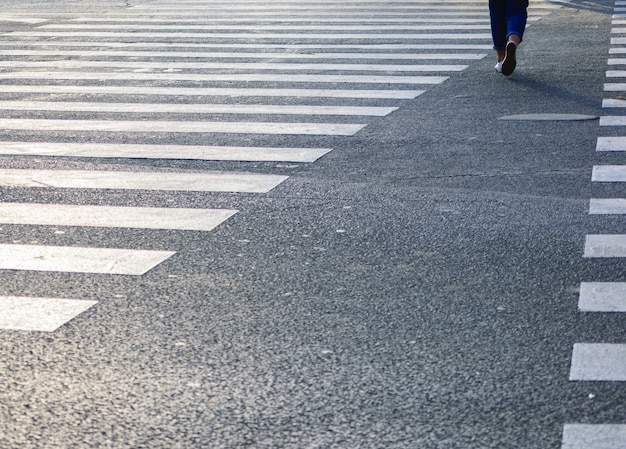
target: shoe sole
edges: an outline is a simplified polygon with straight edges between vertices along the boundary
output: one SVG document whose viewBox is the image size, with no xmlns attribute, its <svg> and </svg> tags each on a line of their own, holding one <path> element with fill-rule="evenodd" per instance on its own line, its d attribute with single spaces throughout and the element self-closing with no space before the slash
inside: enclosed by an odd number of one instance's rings
<svg viewBox="0 0 626 449">
<path fill-rule="evenodd" d="M 502 75 L 508 76 L 512 74 L 516 66 L 516 60 L 515 56 L 516 50 L 516 45 L 512 42 L 508 42 L 506 46 L 506 55 L 502 65 Z"/>
</svg>

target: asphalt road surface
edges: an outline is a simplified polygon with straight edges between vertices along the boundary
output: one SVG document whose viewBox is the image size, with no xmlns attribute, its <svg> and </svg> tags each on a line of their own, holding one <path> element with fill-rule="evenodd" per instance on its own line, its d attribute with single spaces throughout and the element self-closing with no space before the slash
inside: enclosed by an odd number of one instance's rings
<svg viewBox="0 0 626 449">
<path fill-rule="evenodd" d="M 626 6 L 620 1 L 531 1 L 529 23 L 512 77 L 495 73 L 486 1 L 382 1 L 220 0 L 28 1 L 3 1 L 0 16 L 0 449 L 185 448 L 626 449 L 626 164 L 626 70 Z"/>
</svg>

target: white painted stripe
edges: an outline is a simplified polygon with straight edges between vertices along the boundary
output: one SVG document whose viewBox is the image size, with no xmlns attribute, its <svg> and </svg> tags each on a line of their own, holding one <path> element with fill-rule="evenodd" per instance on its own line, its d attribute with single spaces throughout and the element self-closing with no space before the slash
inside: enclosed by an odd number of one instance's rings
<svg viewBox="0 0 626 449">
<path fill-rule="evenodd" d="M 287 60 L 291 59 L 304 60 L 331 60 L 336 59 L 347 60 L 351 59 L 368 60 L 478 60 L 483 58 L 487 55 L 483 53 L 369 53 L 362 52 L 352 53 L 308 52 L 298 47 L 301 51 L 296 53 L 276 52 L 256 52 L 192 51 L 183 51 L 175 52 L 171 51 L 87 50 L 35 50 L 0 50 L 0 56 L 34 56 L 55 58 L 49 61 L 2 61 L 6 66 L 11 67 L 10 62 L 17 64 L 52 63 L 83 63 L 88 64 L 90 60 L 64 60 L 58 58 L 75 56 L 82 58 L 95 57 L 99 59 L 105 57 L 151 58 L 150 62 L 136 62 L 136 64 L 154 64 L 153 67 L 160 67 L 164 64 L 176 64 L 170 59 L 256 59 Z M 155 62 L 153 58 L 167 58 L 168 61 L 161 63 Z M 112 45 L 108 43 L 95 44 L 89 43 L 93 46 L 108 47 Z M 190 65 L 189 67 L 214 67 L 211 65 L 204 65 L 198 66 Z M 105 61 L 112 64 L 121 61 Z M 69 43 L 63 42 L 63 47 Z M 123 61 L 127 63 L 133 61 Z M 262 46 L 260 48 L 267 49 Z"/>
<path fill-rule="evenodd" d="M 570 380 L 583 381 L 626 381 L 626 344 L 579 343 L 574 345 L 572 357 L 572 362 L 570 372 Z"/>
<path fill-rule="evenodd" d="M 581 312 L 626 312 L 626 283 L 620 282 L 584 282 L 580 284 L 580 291 L 578 307 Z"/>
<path fill-rule="evenodd" d="M 626 125 L 626 116 L 602 116 L 604 117 L 600 117 L 600 126 L 622 126 Z"/>
<path fill-rule="evenodd" d="M 29 331 L 52 332 L 61 326 L 85 311 L 97 303 L 97 301 L 72 299 L 31 297 L 0 296 L 0 329 Z"/>
<path fill-rule="evenodd" d="M 291 71 L 337 71 L 384 72 L 455 72 L 465 70 L 468 65 L 419 64 L 346 64 L 310 63 L 234 63 L 174 62 L 168 61 L 162 62 L 128 61 L 52 60 L 50 61 L 0 61 L 0 67 L 11 68 L 77 69 L 82 68 L 122 68 L 146 71 L 150 70 L 232 70 L 268 70 Z"/>
<path fill-rule="evenodd" d="M 620 70 L 607 70 L 606 73 L 606 77 L 610 78 L 619 77 L 626 77 L 626 71 Z"/>
<path fill-rule="evenodd" d="M 145 81 L 149 80 L 160 81 L 195 81 L 202 82 L 219 81 L 232 82 L 236 81 L 248 83 L 253 82 L 315 83 L 342 83 L 407 84 L 440 84 L 449 78 L 445 76 L 379 76 L 357 75 L 327 75 L 319 74 L 315 75 L 285 74 L 266 74 L 260 73 L 238 74 L 200 74 L 166 73 L 116 72 L 52 72 L 48 71 L 36 72 L 0 72 L 0 79 L 85 80 L 128 80 Z"/>
<path fill-rule="evenodd" d="M 58 31 L 54 32 L 34 31 L 16 31 L 5 34 L 11 36 L 45 38 L 81 38 L 152 39 L 164 38 L 168 40 L 181 38 L 190 39 L 208 38 L 237 40 L 246 39 L 291 39 L 340 40 L 347 39 L 370 40 L 384 40 L 388 39 L 399 40 L 416 40 L 425 39 L 456 40 L 461 41 L 473 39 L 491 39 L 491 33 L 372 33 L 368 34 L 350 33 L 341 34 L 291 33 L 212 33 L 208 32 L 204 33 L 148 32 L 139 32 L 135 33 L 129 32 L 64 32 Z"/>
<path fill-rule="evenodd" d="M 8 14 L 2 14 L 0 17 L 0 21 L 5 22 L 12 22 L 32 24 L 36 24 L 43 23 L 48 20 L 44 18 L 24 17 L 18 15 Z"/>
<path fill-rule="evenodd" d="M 626 91 L 626 83 L 604 83 L 604 91 Z"/>
<path fill-rule="evenodd" d="M 116 144 L 96 143 L 63 143 L 41 142 L 6 142 L 0 141 L 0 155 L 23 155 L 110 158 L 173 159 L 208 160 L 241 161 L 266 161 L 311 163 L 333 150 L 324 148 L 254 147 L 171 145 Z"/>
<path fill-rule="evenodd" d="M 214 133 L 296 135 L 330 135 L 351 136 L 366 126 L 365 124 L 340 124 L 306 123 L 245 122 L 198 122 L 176 121 L 129 121 L 95 120 L 48 120 L 26 119 L 0 119 L 0 130 L 55 131 L 84 131 L 107 132 L 141 132 L 164 133 Z"/>
<path fill-rule="evenodd" d="M 142 172 L 93 171 L 43 170 L 0 169 L 0 185 L 12 187 L 29 187 L 101 189 L 127 189 L 169 191 L 237 192 L 242 193 L 267 193 L 288 178 L 287 176 L 269 175 L 249 173 L 230 173 L 226 172 L 206 173 L 176 173 Z"/>
<path fill-rule="evenodd" d="M 626 235 L 622 234 L 598 234 L 596 235 L 587 235 L 585 240 L 584 257 L 589 258 L 597 258 L 626 257 Z"/>
<path fill-rule="evenodd" d="M 321 20 L 325 23 L 358 23 L 383 24 L 400 23 L 404 24 L 413 23 L 489 23 L 489 19 L 470 15 L 454 17 L 428 16 L 424 13 L 424 17 L 397 17 L 393 14 L 381 14 L 376 18 L 372 18 L 371 14 L 359 17 L 359 14 L 352 14 L 344 16 L 325 17 Z M 280 23 L 310 23 L 310 21 L 301 17 L 281 17 L 280 19 L 258 15 L 242 17 L 221 17 L 217 16 L 211 17 L 197 18 L 176 18 L 175 22 L 179 24 L 195 23 L 200 24 L 229 23 L 233 22 L 238 23 L 253 22 L 254 25 L 265 22 Z M 128 16 L 110 17 L 90 17 L 84 16 L 71 19 L 72 22 L 79 22 L 83 24 L 92 23 L 125 23 L 172 23 L 172 19 L 162 18 L 147 18 L 143 16 L 135 17 Z"/>
<path fill-rule="evenodd" d="M 561 449 L 622 449 L 626 448 L 626 425 L 622 424 L 565 424 L 563 431 L 562 444 Z"/>
<path fill-rule="evenodd" d="M 288 25 L 276 23 L 269 25 L 250 24 L 242 25 L 231 24 L 225 25 L 200 23 L 192 25 L 178 23 L 173 25 L 169 24 L 165 25 L 155 23 L 141 24 L 124 24 L 114 23 L 98 24 L 54 23 L 35 27 L 39 30 L 88 30 L 98 32 L 102 30 L 120 31 L 135 30 L 166 31 L 200 31 L 207 32 L 231 30 L 238 30 L 249 31 L 252 27 L 256 30 L 271 31 L 341 31 L 416 31 L 439 30 L 490 30 L 490 23 L 480 24 L 471 23 L 457 24 L 429 24 L 425 25 L 399 24 L 390 25 L 372 24 L 349 25 L 345 24 L 337 25 L 313 25 L 306 23 L 302 23 L 295 25 Z"/>
<path fill-rule="evenodd" d="M 77 226 L 102 227 L 156 229 L 210 231 L 235 214 L 237 210 L 212 209 L 164 208 L 99 206 L 75 205 L 22 203 L 0 203 L 0 224 L 17 224 L 63 226 Z"/>
<path fill-rule="evenodd" d="M 599 137 L 597 140 L 596 151 L 626 151 L 626 137 Z"/>
<path fill-rule="evenodd" d="M 22 270 L 103 274 L 142 275 L 175 254 L 176 252 L 102 248 L 66 247 L 0 244 L 0 270 Z"/>
<path fill-rule="evenodd" d="M 594 198 L 590 199 L 590 203 L 589 214 L 626 214 L 626 198 L 605 198 L 601 199 Z"/>
<path fill-rule="evenodd" d="M 608 65 L 622 65 L 626 64 L 626 58 L 612 58 L 608 59 Z"/>
<path fill-rule="evenodd" d="M 393 107 L 336 106 L 282 105 L 246 104 L 202 104 L 150 103 L 68 102 L 22 101 L 0 101 L 0 110 L 83 112 L 130 113 L 142 113 L 209 114 L 245 114 L 268 115 L 278 114 L 283 115 L 328 115 L 351 116 L 386 116 L 399 108 Z"/>
<path fill-rule="evenodd" d="M 602 165 L 598 166 L 594 166 L 592 172 L 592 181 L 597 182 L 626 182 L 626 166 L 618 165 Z"/>
<path fill-rule="evenodd" d="M 626 107 L 626 100 L 614 99 L 603 99 L 602 103 L 602 107 L 605 108 L 621 108 Z"/>
<path fill-rule="evenodd" d="M 425 92 L 424 90 L 379 90 L 321 89 L 285 89 L 277 88 L 273 89 L 251 88 L 195 88 L 173 87 L 123 86 L 95 86 L 73 85 L 0 85 L 0 93 L 20 93 L 77 94 L 130 95 L 141 96 L 146 95 L 193 96 L 264 97 L 292 97 L 315 98 L 351 98 L 374 99 L 413 99 Z"/>
<path fill-rule="evenodd" d="M 102 48 L 105 55 L 110 48 L 135 48 L 168 49 L 177 48 L 214 49 L 220 52 L 225 49 L 258 49 L 267 50 L 271 49 L 294 50 L 300 50 L 300 54 L 307 54 L 301 51 L 317 49 L 322 50 L 367 50 L 372 51 L 393 50 L 489 50 L 493 47 L 488 44 L 466 43 L 430 43 L 418 44 L 396 43 L 339 44 L 321 43 L 299 43 L 295 44 L 285 43 L 220 43 L 216 44 L 188 42 L 134 42 L 112 41 L 64 41 L 54 41 L 55 53 L 61 56 L 66 55 L 66 50 L 56 52 L 58 48 L 87 47 Z M 0 41 L 0 47 L 4 46 L 12 48 L 1 51 L 0 55 L 19 55 L 24 51 L 28 52 L 30 50 L 13 50 L 20 47 L 27 47 L 50 46 L 50 40 L 35 40 L 21 41 L 12 40 L 8 41 Z M 146 56 L 146 52 L 140 51 L 140 56 Z M 87 56 L 91 55 L 92 50 L 87 50 Z M 181 53 L 186 57 L 188 52 Z M 33 50 L 38 53 L 42 50 Z M 45 54 L 51 54 L 48 50 Z"/>
</svg>

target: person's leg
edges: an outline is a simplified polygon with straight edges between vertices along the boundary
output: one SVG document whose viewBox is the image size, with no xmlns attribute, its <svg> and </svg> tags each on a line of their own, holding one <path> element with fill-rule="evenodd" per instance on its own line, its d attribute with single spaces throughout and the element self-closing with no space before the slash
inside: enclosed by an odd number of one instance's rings
<svg viewBox="0 0 626 449">
<path fill-rule="evenodd" d="M 497 54 L 497 61 L 503 61 L 505 54 L 505 50 L 507 39 L 508 30 L 507 19 L 507 4 L 506 0 L 489 0 L 489 5 L 491 29 L 492 37 L 494 46 L 493 47 Z"/>
<path fill-rule="evenodd" d="M 517 45 L 522 42 L 527 20 L 527 9 L 529 4 L 529 0 L 506 0 L 507 31 L 506 36 L 507 41 L 512 41 Z"/>
</svg>

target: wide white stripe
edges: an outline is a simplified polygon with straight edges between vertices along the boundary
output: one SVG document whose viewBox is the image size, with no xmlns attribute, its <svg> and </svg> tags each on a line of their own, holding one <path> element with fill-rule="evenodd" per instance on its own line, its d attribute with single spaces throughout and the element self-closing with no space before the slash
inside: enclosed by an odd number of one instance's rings
<svg viewBox="0 0 626 449">
<path fill-rule="evenodd" d="M 584 381 L 626 381 L 626 344 L 578 343 L 574 345 L 569 380 Z"/>
<path fill-rule="evenodd" d="M 604 83 L 604 91 L 626 91 L 626 83 Z"/>
<path fill-rule="evenodd" d="M 600 123 L 599 121 L 600 126 L 625 126 L 626 124 L 626 116 L 604 116 L 600 117 Z"/>
<path fill-rule="evenodd" d="M 89 60 L 72 60 L 58 59 L 62 57 L 76 57 L 83 58 L 94 57 L 98 58 L 109 57 L 150 58 L 151 62 L 134 62 L 138 64 L 154 64 L 153 67 L 160 67 L 164 64 L 181 64 L 170 61 L 173 59 L 258 59 L 283 60 L 295 59 L 300 60 L 331 60 L 336 59 L 347 60 L 352 59 L 371 60 L 476 60 L 484 58 L 487 54 L 465 53 L 368 53 L 364 52 L 348 53 L 334 53 L 302 51 L 294 53 L 280 52 L 255 52 L 193 51 L 151 51 L 139 50 L 135 51 L 123 50 L 59 50 L 55 48 L 55 51 L 43 50 L 0 50 L 0 56 L 33 56 L 54 58 L 49 61 L 2 61 L 5 66 L 12 67 L 10 63 L 21 64 L 72 63 L 81 63 L 90 64 Z M 211 67 L 211 65 L 187 65 L 183 67 Z M 155 62 L 154 58 L 168 58 L 166 62 Z M 99 45 L 106 48 L 111 45 L 107 43 L 100 43 Z M 105 61 L 112 64 L 121 62 L 119 61 Z M 59 44 L 66 47 L 67 41 Z M 97 46 L 95 43 L 89 46 Z M 126 63 L 135 61 L 123 61 Z"/>
<path fill-rule="evenodd" d="M 407 31 L 444 30 L 490 30 L 490 23 L 480 24 L 446 24 L 412 25 L 408 24 L 398 25 L 382 25 L 376 24 L 354 25 L 313 25 L 303 23 L 296 25 L 286 25 L 282 24 L 262 25 L 254 24 L 253 29 L 258 30 L 271 31 L 275 32 L 284 30 L 293 31 Z M 163 31 L 203 31 L 208 32 L 230 30 L 240 30 L 249 31 L 252 25 L 227 25 L 207 24 L 185 25 L 179 23 L 174 25 L 162 25 L 153 23 L 145 24 L 66 24 L 49 24 L 36 27 L 36 29 L 75 30 L 88 30 L 97 32 L 101 30 L 140 30 Z"/>
<path fill-rule="evenodd" d="M 622 424 L 564 424 L 561 449 L 621 449 L 626 448 L 626 425 Z"/>
<path fill-rule="evenodd" d="M 581 312 L 626 312 L 626 283 L 622 282 L 584 282 L 580 284 L 580 291 L 578 307 Z"/>
<path fill-rule="evenodd" d="M 127 275 L 142 275 L 173 255 L 176 252 L 122 249 L 48 246 L 0 244 L 0 270 L 20 270 L 43 271 Z"/>
<path fill-rule="evenodd" d="M 614 99 L 603 99 L 602 103 L 602 107 L 605 108 L 621 108 L 626 107 L 626 100 Z"/>
<path fill-rule="evenodd" d="M 89 189 L 127 189 L 167 191 L 239 192 L 244 193 L 267 193 L 289 177 L 283 176 L 246 173 L 230 173 L 226 172 L 206 173 L 177 173 L 143 172 L 94 171 L 42 170 L 0 169 L 0 185 L 14 187 L 78 188 Z"/>
<path fill-rule="evenodd" d="M 626 166 L 620 165 L 602 165 L 598 166 L 594 166 L 592 172 L 592 181 L 597 182 L 626 182 Z"/>
<path fill-rule="evenodd" d="M 52 332 L 78 315 L 98 303 L 96 301 L 58 298 L 25 297 L 5 296 L 0 296 L 0 329 L 29 331 Z"/>
<path fill-rule="evenodd" d="M 489 19 L 478 17 L 467 16 L 443 17 L 439 16 L 435 17 L 430 16 L 422 17 L 394 17 L 387 14 L 381 14 L 376 18 L 372 18 L 370 14 L 365 17 L 358 17 L 357 14 L 347 16 L 323 17 L 323 23 L 361 23 L 366 22 L 371 24 L 396 23 L 489 23 Z M 309 23 L 311 22 L 300 17 L 282 17 L 278 19 L 275 17 L 267 17 L 256 15 L 251 17 L 217 17 L 219 16 L 200 18 L 176 18 L 176 23 L 181 24 L 198 23 L 202 24 L 219 23 L 227 23 L 234 22 L 239 23 L 252 22 L 255 24 L 264 22 L 281 23 L 304 22 Z M 74 22 L 87 23 L 140 23 L 144 22 L 155 23 L 172 23 L 172 19 L 162 18 L 154 18 L 122 16 L 116 17 L 90 17 L 85 16 L 76 18 L 70 20 Z"/>
<path fill-rule="evenodd" d="M 159 81 L 187 81 L 208 82 L 212 81 L 239 82 L 271 82 L 296 83 L 332 83 L 397 84 L 440 84 L 450 77 L 444 76 L 379 76 L 357 75 L 331 75 L 271 74 L 255 73 L 243 74 L 200 74 L 166 73 L 116 72 L 50 72 L 46 71 L 38 72 L 0 72 L 0 79 L 86 80 L 125 80 L 146 81 L 150 80 Z"/>
<path fill-rule="evenodd" d="M 488 44 L 466 43 L 428 43 L 418 44 L 396 43 L 339 44 L 321 43 L 299 43 L 295 44 L 287 43 L 220 43 L 216 44 L 191 42 L 135 42 L 113 41 L 70 41 L 55 41 L 55 54 L 63 56 L 66 52 L 58 49 L 62 48 L 83 47 L 92 47 L 101 48 L 106 55 L 108 49 L 118 48 L 165 49 L 180 48 L 213 49 L 219 52 L 225 49 L 260 49 L 264 50 L 277 49 L 299 50 L 301 52 L 296 54 L 305 55 L 307 50 L 367 50 L 371 51 L 390 50 L 489 50 L 493 47 Z M 30 50 L 12 50 L 21 47 L 27 47 L 50 46 L 50 40 L 33 40 L 21 41 L 12 40 L 8 41 L 0 41 L 0 46 L 10 47 L 12 49 L 2 51 L 1 55 L 19 55 Z M 148 57 L 147 53 L 159 53 L 157 52 L 145 52 L 141 51 L 138 55 Z M 87 50 L 87 56 L 91 56 L 92 50 Z M 183 52 L 182 55 L 186 57 L 189 52 Z M 38 53 L 42 50 L 32 50 Z M 73 52 L 80 56 L 79 52 L 70 51 Z M 51 54 L 48 50 L 45 54 Z"/>
<path fill-rule="evenodd" d="M 63 61 L 52 60 L 50 61 L 0 61 L 0 67 L 21 69 L 28 68 L 66 69 L 89 68 L 122 68 L 146 71 L 150 69 L 157 70 L 239 70 L 269 70 L 292 71 L 345 71 L 376 72 L 453 72 L 465 70 L 468 65 L 419 64 L 348 64 L 312 63 L 234 63 L 174 62 L 168 61 L 164 62 L 112 61 L 68 60 Z"/>
<path fill-rule="evenodd" d="M 285 89 L 277 88 L 273 89 L 251 88 L 195 88 L 173 87 L 127 86 L 95 86 L 73 85 L 0 85 L 0 93 L 39 93 L 60 94 L 64 93 L 77 94 L 130 95 L 140 96 L 147 95 L 164 96 L 197 96 L 260 97 L 292 97 L 315 98 L 350 98 L 373 99 L 413 99 L 425 92 L 424 90 L 375 90 L 325 89 Z"/>
<path fill-rule="evenodd" d="M 610 70 L 606 71 L 606 77 L 612 78 L 613 77 L 626 77 L 626 71 L 620 70 Z"/>
<path fill-rule="evenodd" d="M 85 102 L 57 102 L 35 101 L 0 101 L 0 110 L 83 112 L 135 113 L 215 114 L 254 114 L 261 115 L 265 114 L 298 115 L 329 115 L 352 116 L 385 116 L 396 110 L 396 107 L 333 106 L 284 105 L 242 104 L 186 104 L 164 103 L 117 103 L 101 102 L 97 103 Z"/>
<path fill-rule="evenodd" d="M 603 198 L 601 199 L 595 198 L 590 199 L 589 214 L 626 214 L 626 198 Z"/>
<path fill-rule="evenodd" d="M 194 33 L 158 32 L 154 33 L 142 32 L 70 32 L 18 31 L 5 34 L 9 36 L 52 38 L 75 38 L 79 37 L 100 38 L 104 37 L 122 39 L 132 38 L 137 39 L 151 39 L 164 38 L 168 40 L 180 38 L 190 39 L 207 38 L 213 38 L 237 40 L 244 39 L 302 39 L 331 40 L 353 39 L 368 40 L 383 40 L 387 39 L 400 40 L 430 39 L 455 40 L 462 41 L 472 39 L 491 39 L 491 33 L 372 33 L 368 34 L 348 33 L 343 34 L 287 33 L 209 33 Z"/>
<path fill-rule="evenodd" d="M 131 228 L 185 230 L 210 231 L 235 214 L 236 210 L 216 209 L 158 208 L 142 207 L 123 207 L 55 204 L 15 203 L 0 203 L 0 224 L 18 224 L 64 226 L 75 226 Z"/>
<path fill-rule="evenodd" d="M 622 234 L 595 234 L 593 235 L 587 235 L 585 240 L 584 257 L 589 258 L 597 258 L 626 257 L 626 235 Z"/>
<path fill-rule="evenodd" d="M 256 147 L 210 146 L 175 145 L 110 144 L 102 143 L 70 143 L 18 142 L 0 141 L 0 154 L 5 155 L 69 156 L 74 157 L 113 158 L 171 159 L 210 160 L 237 161 L 275 161 L 312 163 L 332 150 L 327 148 Z"/>
<path fill-rule="evenodd" d="M 140 132 L 163 133 L 217 133 L 289 135 L 336 135 L 351 136 L 366 126 L 365 124 L 340 124 L 306 123 L 245 122 L 199 122 L 177 121 L 124 121 L 102 120 L 49 120 L 27 119 L 0 119 L 0 130 L 55 131 L 84 131 L 107 132 Z"/>
<path fill-rule="evenodd" d="M 596 151 L 626 151 L 626 137 L 598 137 L 596 147 Z"/>
</svg>

